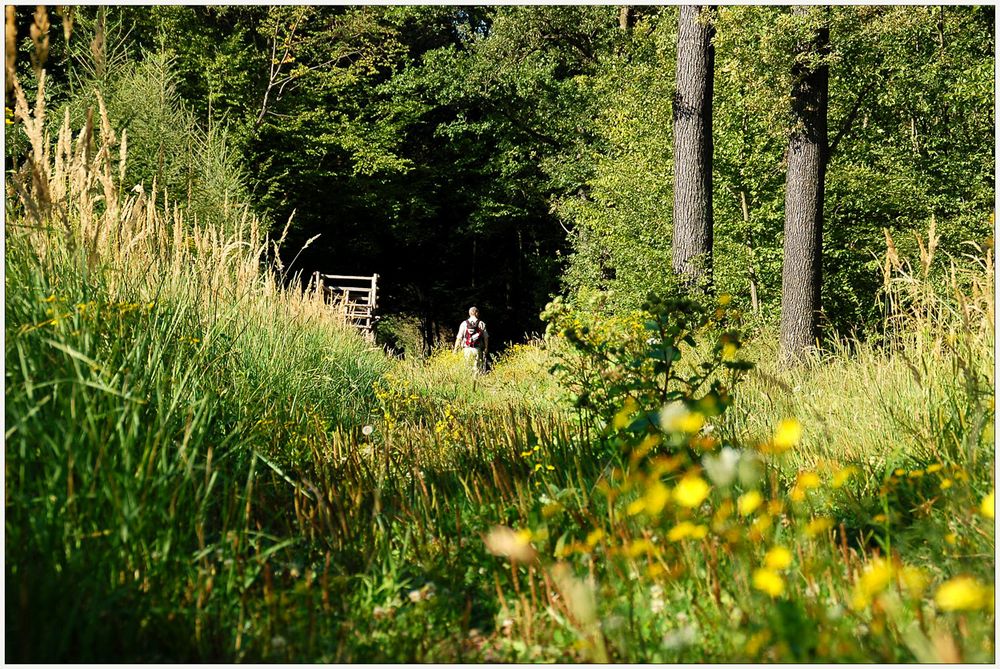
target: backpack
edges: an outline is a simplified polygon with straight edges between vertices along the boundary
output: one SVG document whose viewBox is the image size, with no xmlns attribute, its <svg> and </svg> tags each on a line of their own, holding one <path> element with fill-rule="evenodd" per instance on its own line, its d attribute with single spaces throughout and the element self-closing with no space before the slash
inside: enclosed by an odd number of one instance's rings
<svg viewBox="0 0 1000 669">
<path fill-rule="evenodd" d="M 464 341 L 464 346 L 468 348 L 480 348 L 482 344 L 482 341 L 480 329 L 480 322 L 478 321 L 474 324 L 472 324 L 471 319 L 466 322 L 466 329 Z"/>
</svg>

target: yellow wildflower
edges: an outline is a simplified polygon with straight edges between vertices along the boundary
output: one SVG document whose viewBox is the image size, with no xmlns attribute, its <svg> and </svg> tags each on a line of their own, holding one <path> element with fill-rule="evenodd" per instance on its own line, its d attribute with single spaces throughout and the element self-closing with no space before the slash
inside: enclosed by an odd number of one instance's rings
<svg viewBox="0 0 1000 669">
<path fill-rule="evenodd" d="M 939 608 L 945 611 L 973 610 L 988 607 L 993 595 L 992 589 L 985 586 L 971 576 L 958 576 L 940 586 L 935 595 L 935 601 Z"/>
<path fill-rule="evenodd" d="M 953 486 L 953 482 L 951 478 L 946 478 L 941 481 L 940 486 L 940 490 L 946 490 Z"/>
<path fill-rule="evenodd" d="M 740 515 L 747 516 L 753 513 L 763 502 L 763 497 L 759 491 L 752 490 L 738 497 L 737 504 Z"/>
<path fill-rule="evenodd" d="M 811 489 L 818 488 L 821 483 L 819 476 L 815 472 L 809 471 L 799 472 L 796 485 L 806 490 Z"/>
<path fill-rule="evenodd" d="M 778 571 L 785 569 L 791 565 L 792 557 L 790 550 L 782 546 L 774 546 L 766 554 L 764 560 L 766 567 L 773 570 Z"/>
<path fill-rule="evenodd" d="M 682 402 L 673 402 L 664 406 L 660 414 L 661 427 L 668 432 L 681 432 L 689 434 L 693 434 L 700 431 L 705 422 L 705 416 L 698 412 L 691 412 Z"/>
<path fill-rule="evenodd" d="M 994 519 L 994 514 L 995 500 L 994 491 L 992 491 L 982 499 L 980 506 L 980 513 L 985 517 L 989 519 Z"/>
<path fill-rule="evenodd" d="M 727 499 L 722 502 L 716 510 L 713 519 L 714 522 L 723 522 L 731 516 L 733 512 L 733 505 L 731 501 Z"/>
<path fill-rule="evenodd" d="M 675 423 L 679 430 L 689 434 L 693 434 L 699 432 L 705 423 L 705 419 L 704 415 L 698 412 L 691 412 L 682 417 Z"/>
<path fill-rule="evenodd" d="M 689 521 L 684 521 L 669 530 L 667 537 L 669 541 L 674 542 L 680 541 L 690 536 L 695 528 L 694 524 Z"/>
<path fill-rule="evenodd" d="M 643 458 L 647 453 L 662 442 L 662 437 L 658 434 L 649 434 L 642 441 L 632 452 L 631 457 L 635 459 Z"/>
<path fill-rule="evenodd" d="M 745 649 L 747 655 L 751 657 L 757 654 L 760 649 L 770 640 L 770 631 L 765 629 L 754 634 L 747 642 Z"/>
<path fill-rule="evenodd" d="M 657 476 L 675 471 L 683 461 L 683 457 L 679 455 L 668 456 L 662 455 L 658 455 L 651 459 L 650 463 L 651 467 L 650 474 L 653 476 Z"/>
<path fill-rule="evenodd" d="M 604 538 L 605 534 L 601 528 L 597 528 L 592 531 L 587 535 L 586 542 L 588 546 L 593 547 Z"/>
<path fill-rule="evenodd" d="M 834 488 L 840 488 L 853 476 L 858 472 L 857 468 L 853 466 L 848 466 L 834 473 L 831 485 Z"/>
<path fill-rule="evenodd" d="M 630 557 L 636 557 L 645 554 L 650 554 L 655 552 L 655 546 L 648 540 L 643 538 L 635 541 L 629 544 L 626 549 L 627 555 Z"/>
<path fill-rule="evenodd" d="M 797 446 L 801 440 L 802 432 L 802 426 L 796 419 L 790 418 L 782 421 L 778 424 L 772 442 L 774 449 L 776 453 L 783 453 Z"/>
<path fill-rule="evenodd" d="M 752 578 L 752 583 L 754 588 L 767 594 L 773 598 L 781 595 L 784 591 L 784 583 L 780 575 L 769 569 L 759 568 L 754 571 Z"/>
<path fill-rule="evenodd" d="M 919 598 L 922 594 L 928 582 L 928 577 L 921 569 L 911 566 L 904 566 L 900 571 L 900 577 L 904 585 L 914 598 Z"/>
<path fill-rule="evenodd" d="M 644 511 L 646 507 L 646 503 L 644 498 L 639 498 L 630 503 L 627 507 L 626 510 L 627 515 L 632 516 L 636 515 Z"/>
<path fill-rule="evenodd" d="M 678 504 L 684 507 L 691 508 L 696 508 L 702 503 L 709 493 L 710 487 L 700 476 L 690 474 L 683 477 L 674 490 L 674 497 Z"/>
<path fill-rule="evenodd" d="M 724 293 L 718 296 L 718 304 L 721 306 L 727 306 L 731 303 L 732 299 L 731 295 L 727 293 Z"/>
<path fill-rule="evenodd" d="M 753 541 L 757 542 L 762 540 L 765 533 L 771 528 L 772 524 L 770 517 L 763 515 L 757 517 L 752 524 L 748 534 L 749 538 Z"/>
<path fill-rule="evenodd" d="M 930 474 L 939 471 L 943 468 L 943 465 L 939 463 L 934 464 L 930 465 L 926 468 L 926 473 Z"/>
<path fill-rule="evenodd" d="M 662 511 L 669 498 L 670 492 L 668 488 L 658 480 L 651 485 L 647 489 L 644 496 L 645 511 L 650 515 L 657 515 Z"/>
<path fill-rule="evenodd" d="M 623 407 L 615 415 L 612 422 L 613 429 L 617 431 L 626 428 L 632 421 L 632 417 L 636 412 L 638 408 L 637 402 L 634 398 L 628 397 L 625 401 Z"/>
<path fill-rule="evenodd" d="M 868 566 L 855 584 L 852 600 L 852 607 L 856 610 L 861 610 L 870 605 L 874 597 L 884 591 L 891 581 L 893 572 L 891 564 L 881 559 L 875 558 Z"/>
<path fill-rule="evenodd" d="M 832 519 L 825 517 L 818 517 L 813 519 L 807 524 L 806 530 L 807 536 L 814 537 L 824 533 L 828 530 L 833 527 L 834 523 Z"/>
</svg>

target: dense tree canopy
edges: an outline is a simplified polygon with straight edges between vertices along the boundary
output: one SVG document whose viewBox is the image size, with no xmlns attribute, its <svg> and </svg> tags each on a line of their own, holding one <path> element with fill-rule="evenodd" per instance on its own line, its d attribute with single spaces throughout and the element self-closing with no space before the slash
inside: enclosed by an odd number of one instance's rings
<svg viewBox="0 0 1000 669">
<path fill-rule="evenodd" d="M 116 122 L 129 130 L 131 182 L 167 188 L 204 220 L 243 202 L 272 223 L 277 235 L 291 218 L 283 252 L 293 271 L 382 275 L 386 340 L 404 337 L 404 322 L 417 325 L 425 347 L 450 334 L 470 304 L 478 304 L 498 344 L 542 329 L 537 314 L 554 293 L 566 292 L 582 306 L 609 312 L 635 307 L 649 289 L 671 284 L 673 157 L 672 110 L 677 47 L 677 8 L 590 6 L 456 7 L 438 6 L 77 7 L 50 13 L 47 104 L 84 118 L 86 93 L 100 87 Z M 863 331 L 877 319 L 884 229 L 904 241 L 936 219 L 943 250 L 958 255 L 965 241 L 985 242 L 994 195 L 993 7 L 834 7 L 828 10 L 830 49 L 820 56 L 829 72 L 829 156 L 823 226 L 823 317 L 825 331 Z M 711 15 L 715 62 L 713 105 L 714 284 L 768 323 L 777 322 L 781 293 L 786 151 L 793 121 L 789 99 L 798 44 L 808 37 L 809 21 L 782 7 L 721 7 Z M 33 7 L 17 7 L 18 73 L 29 85 L 35 76 L 30 54 Z M 6 148 L 8 170 L 24 144 L 12 132 Z"/>
</svg>

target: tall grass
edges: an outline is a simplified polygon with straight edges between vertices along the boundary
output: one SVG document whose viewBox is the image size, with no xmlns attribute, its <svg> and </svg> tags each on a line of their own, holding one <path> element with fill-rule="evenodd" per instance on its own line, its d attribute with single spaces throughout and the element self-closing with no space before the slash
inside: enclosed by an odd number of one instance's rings
<svg viewBox="0 0 1000 669">
<path fill-rule="evenodd" d="M 992 485 L 992 436 L 982 428 L 992 420 L 992 260 L 965 277 L 956 269 L 953 293 L 939 304 L 899 269 L 886 291 L 896 313 L 919 307 L 924 327 L 897 326 L 891 347 L 853 346 L 797 371 L 779 370 L 759 343 L 760 372 L 734 391 L 737 403 L 716 429 L 739 448 L 770 443 L 779 420 L 795 416 L 806 428 L 799 448 L 769 462 L 762 490 L 781 504 L 734 515 L 735 490 L 717 483 L 698 508 L 667 506 L 660 485 L 678 486 L 676 463 L 664 452 L 651 468 L 628 452 L 594 448 L 592 426 L 567 413 L 546 349 L 532 345 L 509 353 L 484 377 L 472 377 L 460 357 L 440 352 L 423 365 L 392 361 L 357 335 L 315 293 L 301 291 L 275 260 L 274 244 L 250 215 L 221 228 L 191 220 L 157 188 L 133 190 L 121 180 L 127 173 L 127 137 L 116 135 L 101 102 L 75 137 L 66 118 L 55 141 L 45 136 L 43 94 L 31 110 L 19 88 L 16 114 L 33 151 L 13 182 L 19 199 L 7 202 L 6 405 L 6 605 L 8 657 L 26 661 L 313 661 L 652 660 L 981 660 L 993 657 L 992 616 L 947 612 L 907 584 L 874 593 L 862 611 L 846 606 L 874 575 L 914 575 L 940 583 L 963 573 L 991 582 L 993 534 L 978 508 Z M 764 595 L 749 576 L 780 543 L 795 551 L 784 597 Z M 854 461 L 860 474 L 850 486 L 793 497 L 806 467 L 827 475 Z M 704 535 L 673 538 L 680 520 L 704 524 Z M 934 491 L 945 475 L 953 476 L 953 489 Z M 684 464 L 699 478 L 708 461 Z M 972 609 L 986 609 L 978 584 Z M 812 534 L 813 521 L 837 521 Z"/>
<path fill-rule="evenodd" d="M 223 229 L 193 222 L 160 190 L 130 189 L 120 181 L 127 172 L 127 138 L 115 134 L 98 95 L 89 122 L 74 136 L 65 117 L 55 141 L 45 136 L 43 87 L 32 110 L 18 87 L 17 118 L 33 150 L 13 181 L 18 201 L 8 201 L 6 339 L 7 638 L 10 658 L 35 661 L 371 660 L 465 657 L 470 629 L 492 629 L 496 584 L 480 575 L 486 556 L 478 537 L 491 525 L 530 511 L 534 483 L 523 451 L 570 452 L 575 439 L 555 416 L 533 417 L 520 403 L 529 393 L 513 389 L 499 401 L 487 391 L 507 374 L 534 389 L 552 384 L 526 378 L 533 349 L 479 384 L 445 357 L 426 369 L 395 367 L 314 294 L 288 288 L 272 240 L 249 215 Z M 436 598 L 423 586 L 438 583 Z"/>
<path fill-rule="evenodd" d="M 987 481 L 992 478 L 994 402 L 994 260 L 991 252 L 970 245 L 970 254 L 960 259 L 935 259 L 936 235 L 932 224 L 926 244 L 918 238 L 921 257 L 914 262 L 900 258 L 888 233 L 883 292 L 884 336 L 880 341 L 843 340 L 833 343 L 809 365 L 789 368 L 780 363 L 773 337 L 756 336 L 747 354 L 759 364 L 736 397 L 737 401 L 731 416 L 733 432 L 749 437 L 763 437 L 779 419 L 793 415 L 804 424 L 804 441 L 790 465 L 811 466 L 822 460 L 863 463 L 876 471 L 943 460 L 976 468 Z"/>
<path fill-rule="evenodd" d="M 280 268 L 267 266 L 270 240 L 249 216 L 229 236 L 213 226 L 191 224 L 165 194 L 122 189 L 127 141 L 112 130 L 100 95 L 86 125 L 74 138 L 66 118 L 54 143 L 44 135 L 44 83 L 32 111 L 18 86 L 16 114 L 31 145 L 30 158 L 12 181 L 20 201 L 7 203 L 6 391 L 8 640 L 12 658 L 102 660 L 111 658 L 202 659 L 230 657 L 247 632 L 230 624 L 246 611 L 239 601 L 287 531 L 292 490 L 277 470 L 328 430 L 365 422 L 373 402 L 372 385 L 386 367 L 385 357 L 356 337 L 316 295 L 283 288 Z M 277 492 L 258 491 L 260 471 L 270 461 Z M 207 559 L 224 553 L 232 566 L 222 576 Z M 269 507 L 257 503 L 277 493 L 285 502 Z"/>
</svg>

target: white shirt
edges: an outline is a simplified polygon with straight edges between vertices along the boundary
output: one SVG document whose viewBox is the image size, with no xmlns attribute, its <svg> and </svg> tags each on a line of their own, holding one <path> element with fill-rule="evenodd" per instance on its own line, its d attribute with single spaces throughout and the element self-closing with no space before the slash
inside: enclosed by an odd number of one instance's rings
<svg viewBox="0 0 1000 669">
<path fill-rule="evenodd" d="M 471 317 L 462 322 L 458 332 L 457 339 L 464 347 L 465 341 L 465 337 L 470 320 L 474 326 L 478 324 L 478 328 L 481 333 L 481 337 L 484 341 L 488 337 L 486 327 L 484 322 L 473 317 Z"/>
</svg>

